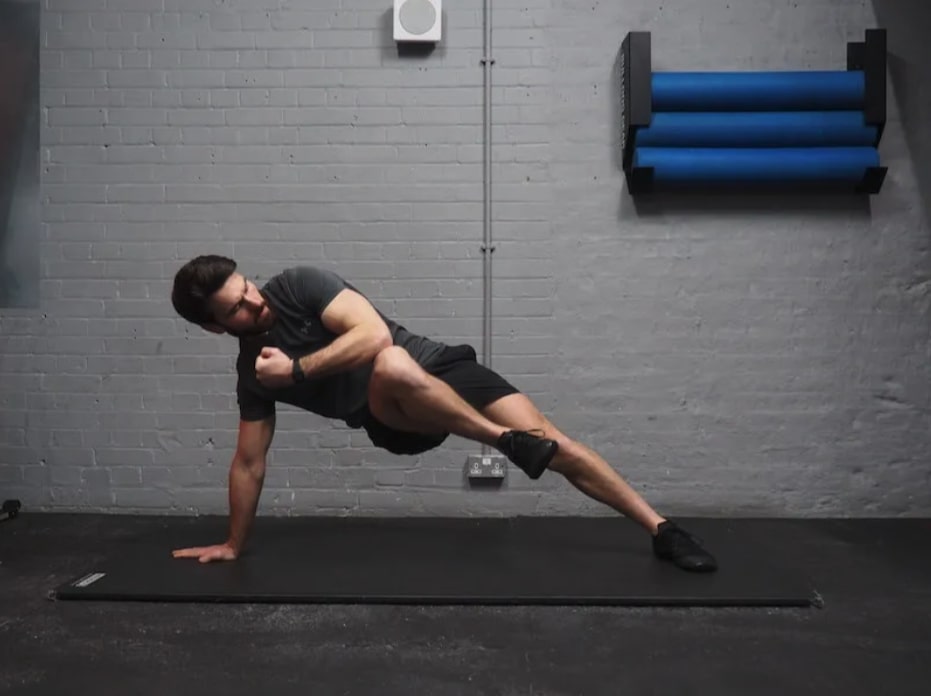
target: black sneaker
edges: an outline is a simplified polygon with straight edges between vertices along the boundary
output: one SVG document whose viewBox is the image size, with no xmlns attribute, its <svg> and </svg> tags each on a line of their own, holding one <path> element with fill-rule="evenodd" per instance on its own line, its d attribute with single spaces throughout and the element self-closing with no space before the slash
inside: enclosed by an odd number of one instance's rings
<svg viewBox="0 0 931 696">
<path fill-rule="evenodd" d="M 658 558 L 671 561 L 680 568 L 690 571 L 703 572 L 711 572 L 717 570 L 717 563 L 713 556 L 702 547 L 699 540 L 670 521 L 659 524 L 658 533 L 653 539 L 653 551 Z"/>
<path fill-rule="evenodd" d="M 548 466 L 558 449 L 558 443 L 553 440 L 534 435 L 529 431 L 510 430 L 501 435 L 497 443 L 497 448 L 526 473 L 532 479 L 540 478 Z"/>
</svg>

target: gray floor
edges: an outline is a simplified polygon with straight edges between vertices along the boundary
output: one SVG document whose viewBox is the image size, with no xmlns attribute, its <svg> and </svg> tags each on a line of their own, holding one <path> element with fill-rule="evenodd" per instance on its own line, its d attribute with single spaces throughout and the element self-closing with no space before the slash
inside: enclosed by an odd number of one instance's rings
<svg viewBox="0 0 931 696">
<path fill-rule="evenodd" d="M 794 560 L 825 599 L 824 609 L 733 609 L 501 607 L 440 607 L 52 602 L 46 593 L 106 557 L 109 542 L 123 540 L 154 523 L 150 519 L 94 515 L 37 515 L 24 511 L 18 518 L 0 523 L 0 691 L 5 694 L 183 694 L 405 694 L 583 695 L 610 694 L 931 694 L 931 520 L 745 520 L 760 544 Z"/>
</svg>

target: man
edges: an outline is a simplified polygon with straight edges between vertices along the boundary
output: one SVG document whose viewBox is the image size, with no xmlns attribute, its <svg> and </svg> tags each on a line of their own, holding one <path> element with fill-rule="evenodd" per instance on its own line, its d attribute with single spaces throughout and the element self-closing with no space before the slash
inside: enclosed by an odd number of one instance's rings
<svg viewBox="0 0 931 696">
<path fill-rule="evenodd" d="M 501 376 L 478 363 L 470 345 L 451 346 L 412 333 L 377 310 L 356 288 L 331 271 L 305 266 L 285 270 L 259 288 L 237 271 L 237 262 L 223 256 L 207 255 L 192 259 L 176 273 L 171 300 L 179 315 L 209 331 L 229 334 L 239 339 L 237 394 L 240 414 L 238 441 L 229 476 L 230 531 L 227 541 L 213 546 L 175 550 L 175 557 L 197 558 L 202 562 L 237 559 L 253 522 L 264 479 L 265 465 L 275 426 L 275 402 L 282 401 L 365 430 L 375 445 L 397 454 L 417 454 L 439 446 L 451 433 L 497 448 L 532 479 L 538 479 L 548 468 L 561 474 L 577 489 L 635 521 L 651 534 L 654 554 L 688 571 L 714 571 L 717 561 L 687 532 L 659 515 L 596 452 L 564 435 L 538 411 L 534 404 Z"/>
</svg>

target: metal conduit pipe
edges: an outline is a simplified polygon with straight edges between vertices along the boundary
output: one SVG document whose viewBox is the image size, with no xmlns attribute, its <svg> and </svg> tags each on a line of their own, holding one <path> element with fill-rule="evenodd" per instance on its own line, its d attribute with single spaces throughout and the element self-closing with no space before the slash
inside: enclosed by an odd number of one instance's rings
<svg viewBox="0 0 931 696">
<path fill-rule="evenodd" d="M 483 25 L 484 35 L 482 63 L 484 78 L 483 159 L 483 241 L 481 249 L 483 258 L 483 364 L 490 369 L 492 364 L 492 256 L 495 249 L 492 232 L 492 111 L 491 72 L 494 61 L 492 54 L 492 35 L 491 0 L 483 0 Z M 487 452 L 487 446 L 483 444 L 483 453 Z"/>
</svg>

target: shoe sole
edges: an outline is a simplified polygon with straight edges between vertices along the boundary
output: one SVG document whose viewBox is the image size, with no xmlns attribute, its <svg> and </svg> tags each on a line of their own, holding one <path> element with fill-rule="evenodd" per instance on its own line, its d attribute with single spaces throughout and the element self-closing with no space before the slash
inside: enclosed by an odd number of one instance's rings
<svg viewBox="0 0 931 696">
<path fill-rule="evenodd" d="M 539 469 L 525 472 L 531 479 L 536 480 L 540 478 L 547 469 L 550 463 L 555 456 L 558 450 L 558 443 L 553 440 L 553 446 L 549 455 L 542 463 Z"/>
</svg>

